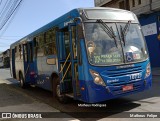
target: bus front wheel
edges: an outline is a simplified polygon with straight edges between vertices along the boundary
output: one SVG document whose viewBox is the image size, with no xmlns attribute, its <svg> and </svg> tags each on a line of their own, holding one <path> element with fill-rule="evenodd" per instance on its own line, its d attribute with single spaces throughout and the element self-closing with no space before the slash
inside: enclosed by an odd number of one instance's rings
<svg viewBox="0 0 160 121">
<path fill-rule="evenodd" d="M 57 79 L 53 80 L 56 82 L 54 83 L 53 84 L 53 96 L 56 97 L 59 102 L 63 103 L 67 103 L 68 102 L 68 98 L 63 94 L 60 93 L 60 81 L 58 77 Z"/>
</svg>

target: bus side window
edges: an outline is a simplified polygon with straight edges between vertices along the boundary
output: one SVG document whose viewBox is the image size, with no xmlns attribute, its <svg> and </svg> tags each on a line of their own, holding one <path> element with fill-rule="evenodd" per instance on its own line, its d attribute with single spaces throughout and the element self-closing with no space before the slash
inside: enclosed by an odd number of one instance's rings
<svg viewBox="0 0 160 121">
<path fill-rule="evenodd" d="M 28 58 L 27 51 L 28 49 L 27 44 L 24 44 L 24 58 L 25 62 L 28 62 Z"/>
<path fill-rule="evenodd" d="M 17 60 L 17 46 L 15 46 L 15 60 Z"/>
<path fill-rule="evenodd" d="M 77 59 L 77 49 L 76 36 L 76 27 L 74 25 L 72 28 L 72 42 L 73 48 L 72 46 L 73 49 L 74 59 Z"/>
<path fill-rule="evenodd" d="M 56 33 L 55 29 L 50 29 L 52 30 L 47 31 L 45 35 L 47 35 L 45 37 L 46 41 L 45 46 L 45 55 L 49 55 L 56 54 Z"/>
<path fill-rule="evenodd" d="M 37 56 L 44 56 L 44 34 L 43 33 L 38 36 L 36 41 L 38 41 L 37 54 Z"/>
<path fill-rule="evenodd" d="M 65 55 L 67 59 L 69 52 L 70 54 L 70 50 L 69 37 L 69 32 L 68 31 L 64 31 L 64 37 L 65 51 Z"/>
<path fill-rule="evenodd" d="M 81 64 L 82 66 L 82 57 L 81 53 L 80 40 L 83 39 L 84 39 L 83 31 L 82 26 L 82 24 L 78 24 L 77 27 L 77 34 L 76 32 L 77 36 L 77 48 L 78 54 L 77 52 L 78 56 L 78 60 L 80 61 L 78 61 L 80 66 Z"/>
<path fill-rule="evenodd" d="M 19 59 L 23 59 L 23 49 L 21 43 L 19 46 Z"/>
<path fill-rule="evenodd" d="M 36 40 L 36 37 L 34 37 L 33 40 L 34 52 L 34 58 L 37 58 L 37 50 L 38 44 Z"/>
<path fill-rule="evenodd" d="M 33 48 L 32 43 L 29 43 L 29 49 L 30 47 L 29 53 L 30 51 L 29 58 L 30 56 L 29 61 L 32 62 L 33 62 Z"/>
</svg>

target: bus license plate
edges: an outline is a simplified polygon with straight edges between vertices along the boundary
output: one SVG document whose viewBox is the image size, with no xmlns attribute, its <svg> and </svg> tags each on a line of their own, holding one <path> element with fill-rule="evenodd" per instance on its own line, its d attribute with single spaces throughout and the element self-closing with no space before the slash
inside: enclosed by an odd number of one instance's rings
<svg viewBox="0 0 160 121">
<path fill-rule="evenodd" d="M 133 89 L 133 85 L 125 85 L 127 86 L 123 86 L 122 89 L 124 91 L 134 90 Z"/>
</svg>

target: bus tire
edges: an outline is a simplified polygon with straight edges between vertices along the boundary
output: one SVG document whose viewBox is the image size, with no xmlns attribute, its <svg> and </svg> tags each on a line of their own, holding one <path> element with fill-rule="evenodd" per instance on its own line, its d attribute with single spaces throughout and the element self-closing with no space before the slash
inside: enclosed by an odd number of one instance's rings
<svg viewBox="0 0 160 121">
<path fill-rule="evenodd" d="M 68 98 L 63 94 L 60 94 L 60 82 L 59 78 L 57 78 L 53 81 L 55 81 L 55 83 L 53 83 L 53 96 L 61 103 L 67 103 L 68 102 Z"/>
<path fill-rule="evenodd" d="M 25 88 L 25 84 L 24 79 L 22 73 L 20 73 L 19 78 L 20 83 L 20 87 L 24 89 Z"/>
</svg>

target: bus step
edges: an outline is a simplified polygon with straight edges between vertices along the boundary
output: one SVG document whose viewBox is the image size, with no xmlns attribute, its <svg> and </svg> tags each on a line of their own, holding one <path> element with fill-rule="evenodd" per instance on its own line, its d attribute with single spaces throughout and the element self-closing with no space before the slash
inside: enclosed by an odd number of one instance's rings
<svg viewBox="0 0 160 121">
<path fill-rule="evenodd" d="M 74 93 L 68 93 L 66 94 L 65 95 L 71 98 L 74 98 Z"/>
<path fill-rule="evenodd" d="M 79 93 L 77 93 L 77 96 L 81 96 L 81 94 Z"/>
<path fill-rule="evenodd" d="M 32 84 L 29 86 L 33 87 L 37 87 L 35 85 Z"/>
<path fill-rule="evenodd" d="M 65 82 L 71 81 L 71 79 L 64 79 L 64 83 Z"/>
</svg>

